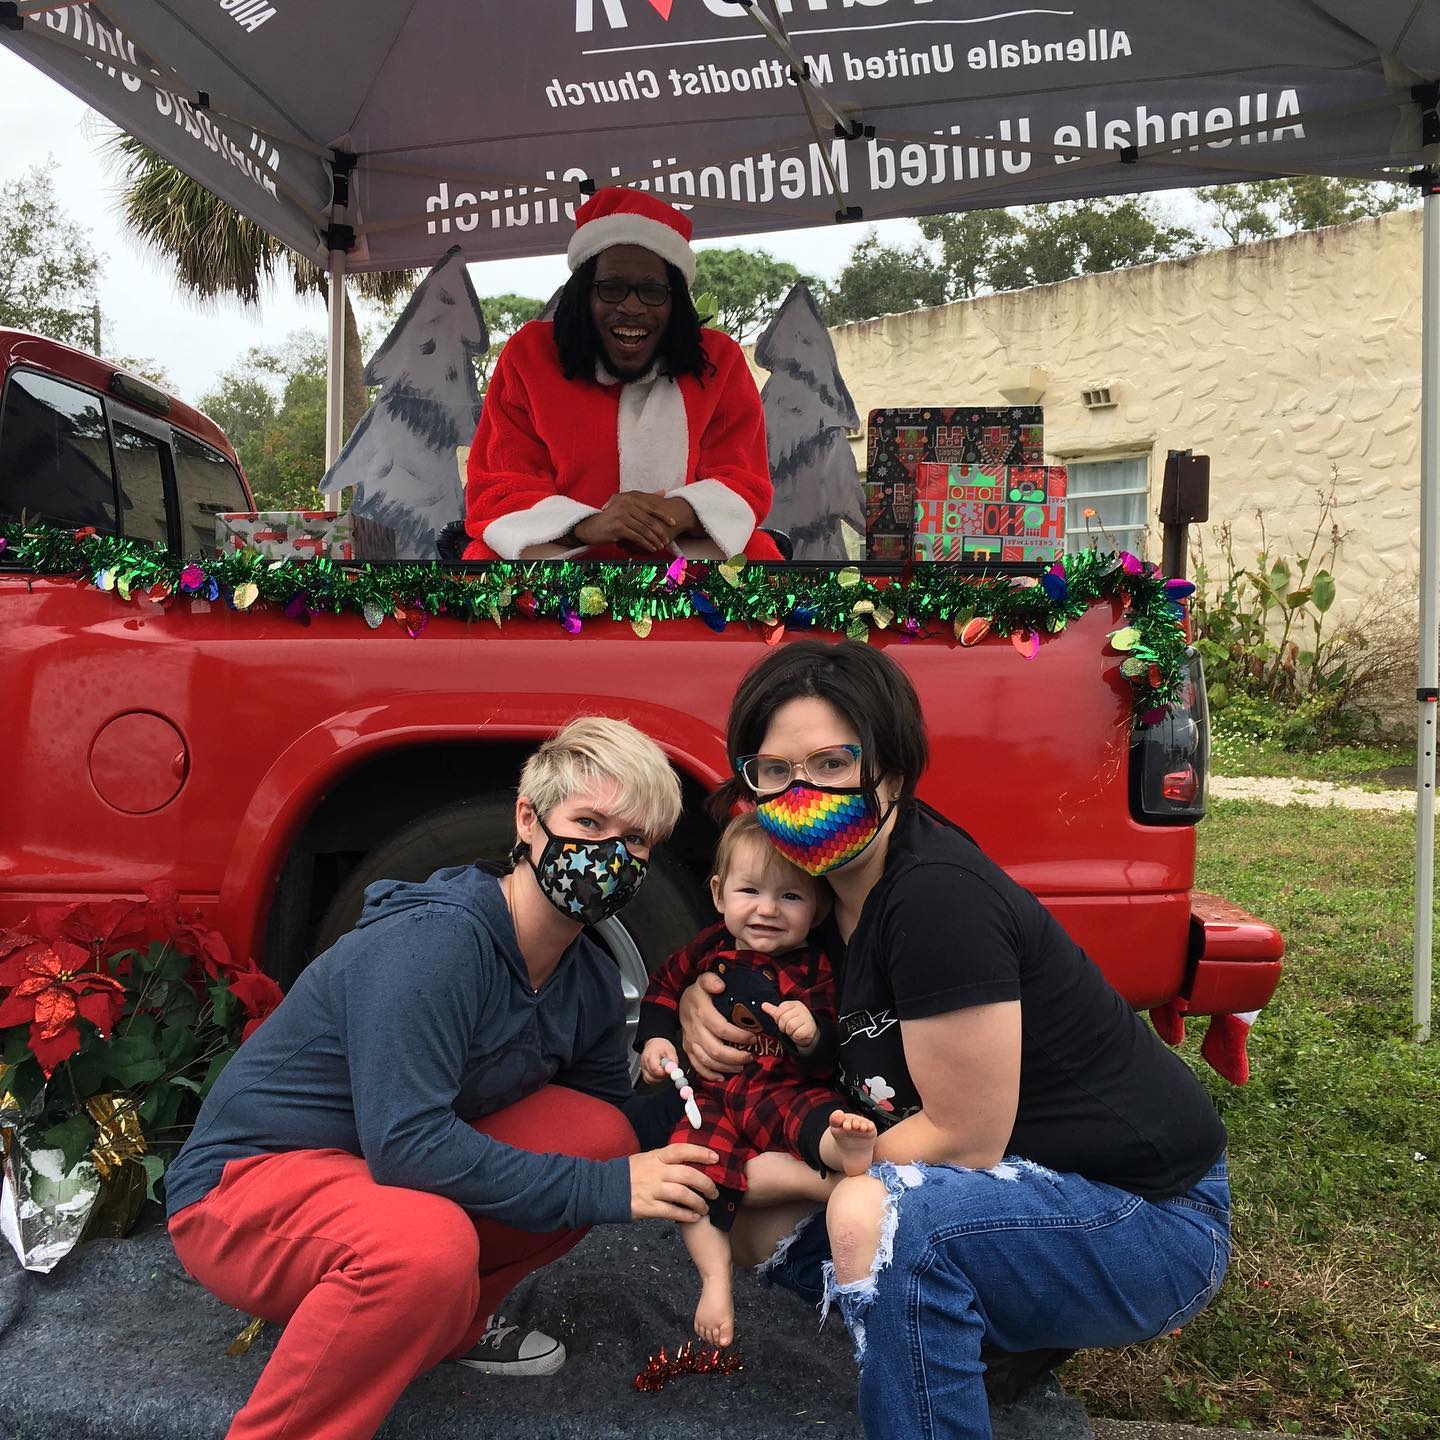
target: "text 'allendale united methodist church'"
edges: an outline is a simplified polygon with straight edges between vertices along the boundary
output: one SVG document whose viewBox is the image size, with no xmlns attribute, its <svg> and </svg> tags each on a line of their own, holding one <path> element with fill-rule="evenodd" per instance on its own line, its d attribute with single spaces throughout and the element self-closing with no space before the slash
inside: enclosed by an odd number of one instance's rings
<svg viewBox="0 0 1440 1440">
<path fill-rule="evenodd" d="M 1103 116 L 1093 108 L 1056 127 L 1048 140 L 1054 155 L 1005 148 L 1008 141 L 1031 147 L 1033 125 L 1029 116 L 998 119 L 989 146 L 951 138 L 966 133 L 961 125 L 937 132 L 932 142 L 834 139 L 823 153 L 816 143 L 757 153 L 732 162 L 683 169 L 675 156 L 651 159 L 653 177 L 631 181 L 638 189 L 654 188 L 684 210 L 686 196 L 763 205 L 777 199 L 799 200 L 830 196 L 826 157 L 843 191 L 855 181 L 872 192 L 912 189 L 1025 172 L 1038 163 L 1062 165 L 1088 151 L 1164 144 L 1193 139 L 1190 150 L 1305 138 L 1297 90 L 1241 94 L 1231 103 L 1204 110 L 1153 110 L 1141 103 L 1126 115 Z M 544 185 L 464 191 L 441 182 L 427 200 L 427 233 L 506 229 L 573 220 L 577 201 L 565 199 Z M 545 179 L 565 187 L 622 175 L 618 165 L 602 178 L 579 168 L 545 172 Z M 1227 132 L 1252 126 L 1266 127 L 1235 137 Z"/>
<path fill-rule="evenodd" d="M 845 49 L 838 56 L 822 53 L 804 55 L 810 78 L 820 86 L 833 85 L 838 77 L 851 83 L 953 73 L 957 68 L 977 71 L 1015 69 L 1034 64 L 1099 63 L 1132 55 L 1127 32 L 1091 28 L 1085 35 L 1051 42 L 993 40 L 965 49 L 944 41 L 919 49 L 890 48 L 882 52 L 857 55 Z M 693 68 L 631 69 L 615 79 L 578 81 L 551 80 L 545 87 L 546 101 L 555 108 L 701 95 L 717 95 L 779 89 L 796 84 L 788 63 L 776 57 L 749 64 L 728 67 L 711 62 Z"/>
</svg>

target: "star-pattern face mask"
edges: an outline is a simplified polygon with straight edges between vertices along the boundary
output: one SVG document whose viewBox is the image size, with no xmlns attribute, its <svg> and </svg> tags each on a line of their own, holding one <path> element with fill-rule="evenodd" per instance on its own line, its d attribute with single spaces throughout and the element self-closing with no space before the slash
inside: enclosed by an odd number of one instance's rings
<svg viewBox="0 0 1440 1440">
<path fill-rule="evenodd" d="M 754 814 L 775 850 L 811 876 L 822 876 L 850 862 L 874 840 L 889 813 L 881 816 L 873 793 L 866 788 L 824 789 L 796 780 L 783 790 L 758 802 Z"/>
<path fill-rule="evenodd" d="M 592 840 L 554 835 L 537 814 L 537 822 L 548 838 L 538 863 L 530 858 L 528 847 L 517 847 L 517 852 L 529 860 L 541 892 L 567 918 L 586 925 L 594 925 L 619 911 L 635 895 L 647 872 L 647 862 L 631 854 L 622 839 Z"/>
</svg>

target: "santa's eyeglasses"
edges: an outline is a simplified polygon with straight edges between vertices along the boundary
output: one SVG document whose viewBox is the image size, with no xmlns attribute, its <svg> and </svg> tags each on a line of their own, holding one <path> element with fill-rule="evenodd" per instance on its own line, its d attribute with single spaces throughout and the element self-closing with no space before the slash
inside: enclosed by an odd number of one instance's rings
<svg viewBox="0 0 1440 1440">
<path fill-rule="evenodd" d="M 654 308 L 664 305 L 671 297 L 671 286 L 657 282 L 646 282 L 631 284 L 618 278 L 601 280 L 594 283 L 594 291 L 605 304 L 622 304 L 633 291 L 644 305 Z"/>
</svg>

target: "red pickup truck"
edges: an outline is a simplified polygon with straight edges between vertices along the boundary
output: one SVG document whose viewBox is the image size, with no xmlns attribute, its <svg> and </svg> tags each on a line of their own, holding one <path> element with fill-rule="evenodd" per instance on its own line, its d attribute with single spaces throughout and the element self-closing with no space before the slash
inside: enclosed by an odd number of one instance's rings
<svg viewBox="0 0 1440 1440">
<path fill-rule="evenodd" d="M 273 605 L 245 609 L 177 594 L 166 603 L 128 603 L 81 575 L 37 575 L 17 544 L 0 553 L 0 794 L 0 926 L 19 924 L 39 901 L 105 899 L 165 879 L 218 926 L 236 952 L 255 956 L 284 984 L 351 924 L 370 880 L 421 877 L 443 865 L 505 852 L 511 840 L 513 788 L 522 757 L 537 739 L 580 711 L 625 717 L 652 735 L 669 754 L 686 787 L 686 818 L 634 904 L 600 929 L 633 1002 L 651 968 L 701 924 L 714 833 L 700 802 L 726 771 L 723 725 L 737 679 L 764 652 L 763 627 L 730 625 L 718 634 L 695 618 L 661 622 L 643 639 L 627 621 L 593 617 L 576 636 L 549 620 L 470 623 L 439 615 L 414 639 L 403 626 L 327 612 L 300 626 Z M 1202 673 L 1193 659 L 1181 699 L 1163 724 L 1132 730 L 1132 690 L 1106 637 L 1125 622 L 1119 600 L 1094 605 L 1027 662 L 998 634 L 962 648 L 952 634 L 917 639 L 875 632 L 916 682 L 931 731 L 933 763 L 921 791 L 1047 905 L 1137 1008 L 1186 997 L 1192 1014 L 1251 1011 L 1267 1001 L 1279 977 L 1282 943 L 1273 928 L 1193 888 L 1197 820 L 1203 815 L 1207 728 Z M 233 449 L 205 416 L 101 361 L 35 337 L 0 330 L 0 518 L 149 540 L 185 554 L 214 553 L 215 513 L 252 508 Z"/>
</svg>

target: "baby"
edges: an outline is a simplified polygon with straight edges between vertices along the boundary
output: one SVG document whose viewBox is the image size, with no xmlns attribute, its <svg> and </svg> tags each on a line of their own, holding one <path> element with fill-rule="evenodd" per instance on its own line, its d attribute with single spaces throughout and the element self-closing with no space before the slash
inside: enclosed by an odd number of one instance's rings
<svg viewBox="0 0 1440 1440">
<path fill-rule="evenodd" d="M 842 1111 L 836 1091 L 827 1081 L 838 1049 L 833 978 L 827 959 L 806 943 L 825 894 L 821 882 L 792 865 L 772 849 L 753 814 L 733 820 L 720 838 L 710 892 L 724 922 L 703 932 L 655 973 L 642 1003 L 636 1041 L 645 1080 L 663 1080 L 667 1061 L 677 1062 L 678 1002 L 683 990 L 707 970 L 721 975 L 728 988 L 715 1001 L 731 1022 L 751 1032 L 754 1062 L 722 1082 L 696 1084 L 695 1097 L 703 1122 L 697 1131 L 682 1117 L 672 1139 L 709 1145 L 722 1158 L 706 1170 L 720 1189 L 707 1218 L 681 1226 L 682 1237 L 703 1283 L 694 1329 L 705 1344 L 727 1347 L 735 1338 L 729 1231 L 747 1188 L 745 1165 L 752 1157 L 781 1149 L 806 1162 L 810 1169 L 788 1162 L 765 1187 L 765 1203 L 777 1204 L 807 1197 L 822 1203 L 838 1176 L 864 1174 L 870 1167 L 877 1131 L 870 1119 Z"/>
</svg>

